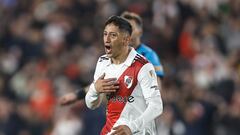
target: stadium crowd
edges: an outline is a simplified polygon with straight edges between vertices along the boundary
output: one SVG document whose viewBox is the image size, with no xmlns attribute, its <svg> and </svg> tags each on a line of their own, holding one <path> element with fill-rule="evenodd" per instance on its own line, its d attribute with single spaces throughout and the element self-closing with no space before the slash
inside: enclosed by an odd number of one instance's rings
<svg viewBox="0 0 240 135">
<path fill-rule="evenodd" d="M 240 131 L 240 0 L 234 0 L 117 0 L 113 1 L 109 0 L 0 0 L 0 135 L 90 135 L 100 131 L 104 121 L 104 109 L 93 111 L 87 110 L 83 100 L 68 107 L 61 107 L 58 103 L 58 97 L 87 85 L 92 81 L 96 61 L 98 57 L 104 53 L 103 49 L 102 32 L 104 22 L 110 15 L 119 15 L 126 10 L 138 13 L 143 18 L 144 28 L 143 41 L 151 46 L 158 54 L 164 67 L 165 75 L 161 92 L 164 104 L 163 114 L 157 119 L 159 135 L 238 135 Z"/>
</svg>

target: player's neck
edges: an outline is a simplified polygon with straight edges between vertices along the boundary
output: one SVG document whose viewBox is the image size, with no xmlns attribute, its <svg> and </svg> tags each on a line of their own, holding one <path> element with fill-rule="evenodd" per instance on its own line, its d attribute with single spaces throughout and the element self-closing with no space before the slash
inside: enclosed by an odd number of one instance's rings
<svg viewBox="0 0 240 135">
<path fill-rule="evenodd" d="M 111 59 L 113 64 L 120 64 L 124 62 L 127 58 L 131 50 L 131 49 L 132 48 L 128 47 L 120 54 L 122 55 L 117 56 L 119 57 L 113 58 Z"/>
</svg>

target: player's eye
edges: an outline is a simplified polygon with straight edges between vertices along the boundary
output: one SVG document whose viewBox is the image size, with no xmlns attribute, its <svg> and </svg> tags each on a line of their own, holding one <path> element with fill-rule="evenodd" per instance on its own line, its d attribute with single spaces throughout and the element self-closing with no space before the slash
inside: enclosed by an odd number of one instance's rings
<svg viewBox="0 0 240 135">
<path fill-rule="evenodd" d="M 103 35 L 105 37 L 113 39 L 116 39 L 118 35 L 119 34 L 115 33 L 109 32 L 111 33 L 104 32 Z"/>
<path fill-rule="evenodd" d="M 116 38 L 117 36 L 117 34 L 115 33 L 110 33 L 110 37 L 112 38 Z"/>
<path fill-rule="evenodd" d="M 103 36 L 107 36 L 107 33 L 105 32 L 104 31 Z"/>
</svg>

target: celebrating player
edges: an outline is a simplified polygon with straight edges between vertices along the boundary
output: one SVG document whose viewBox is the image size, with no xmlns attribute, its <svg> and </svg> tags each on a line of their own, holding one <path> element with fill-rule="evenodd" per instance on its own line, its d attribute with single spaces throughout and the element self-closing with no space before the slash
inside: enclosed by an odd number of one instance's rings
<svg viewBox="0 0 240 135">
<path fill-rule="evenodd" d="M 135 49 L 129 46 L 131 42 L 132 27 L 130 23 L 121 17 L 117 16 L 113 16 L 106 21 L 103 35 L 105 51 L 106 55 L 101 56 L 98 60 L 94 76 L 94 80 L 90 87 L 85 99 L 88 108 L 94 109 L 100 106 L 104 97 L 108 99 L 106 115 L 107 115 L 106 123 L 102 130 L 101 135 L 123 135 L 136 134 L 143 135 L 147 134 L 156 135 L 156 129 L 154 119 L 158 117 L 161 114 L 163 107 L 156 74 L 153 65 L 146 60 L 146 58 L 136 52 Z"/>
<path fill-rule="evenodd" d="M 132 32 L 130 45 L 135 48 L 136 51 L 140 54 L 146 57 L 153 65 L 155 69 L 156 73 L 158 77 L 159 87 L 161 87 L 160 78 L 163 78 L 164 76 L 163 67 L 158 56 L 155 51 L 150 48 L 145 44 L 141 42 L 141 38 L 143 31 L 143 26 L 142 19 L 138 14 L 131 12 L 127 12 L 127 11 L 123 13 L 122 12 L 121 16 L 129 21 L 132 27 Z M 60 104 L 64 105 L 68 105 L 73 103 L 77 101 L 78 100 L 84 99 L 86 92 L 87 89 L 81 89 L 79 90 L 78 90 L 74 93 L 70 93 L 63 96 L 60 100 Z"/>
</svg>

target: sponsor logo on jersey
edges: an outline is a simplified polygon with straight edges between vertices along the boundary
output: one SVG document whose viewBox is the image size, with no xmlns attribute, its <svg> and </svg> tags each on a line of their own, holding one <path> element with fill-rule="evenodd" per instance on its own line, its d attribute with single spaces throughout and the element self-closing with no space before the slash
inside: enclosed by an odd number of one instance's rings
<svg viewBox="0 0 240 135">
<path fill-rule="evenodd" d="M 112 95 L 107 95 L 107 99 L 113 102 L 127 103 L 127 102 L 131 103 L 134 102 L 134 97 L 132 96 L 122 96 L 118 95 L 110 96 Z"/>
<path fill-rule="evenodd" d="M 133 77 L 129 76 L 124 76 L 124 82 L 125 86 L 129 89 L 132 85 L 133 81 Z"/>
</svg>

